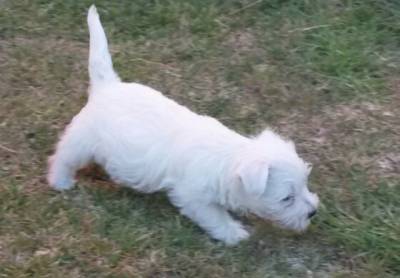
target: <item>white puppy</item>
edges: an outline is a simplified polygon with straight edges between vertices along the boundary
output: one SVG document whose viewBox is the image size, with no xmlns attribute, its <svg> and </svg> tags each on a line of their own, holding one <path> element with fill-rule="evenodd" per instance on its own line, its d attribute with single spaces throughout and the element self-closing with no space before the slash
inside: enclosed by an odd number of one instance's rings
<svg viewBox="0 0 400 278">
<path fill-rule="evenodd" d="M 286 141 L 272 131 L 266 130 L 254 138 L 245 137 L 231 130 L 213 118 L 197 114 L 165 97 L 159 92 L 139 84 L 121 82 L 113 68 L 105 34 L 95 7 L 89 8 L 88 21 L 90 36 L 90 48 L 89 65 L 90 83 L 88 103 L 73 119 L 58 144 L 55 155 L 50 158 L 48 181 L 56 190 L 65 190 L 73 187 L 75 174 L 78 169 L 93 161 L 103 166 L 106 171 L 114 181 L 142 192 L 166 191 L 172 203 L 179 208 L 182 214 L 190 218 L 205 230 L 214 238 L 223 241 L 227 244 L 235 244 L 249 236 L 242 224 L 231 217 L 228 211 L 249 212 L 278 223 L 284 227 L 296 230 L 305 230 L 318 205 L 318 197 L 307 189 L 307 183 L 310 167 L 297 155 L 294 144 L 290 141 Z"/>
</svg>

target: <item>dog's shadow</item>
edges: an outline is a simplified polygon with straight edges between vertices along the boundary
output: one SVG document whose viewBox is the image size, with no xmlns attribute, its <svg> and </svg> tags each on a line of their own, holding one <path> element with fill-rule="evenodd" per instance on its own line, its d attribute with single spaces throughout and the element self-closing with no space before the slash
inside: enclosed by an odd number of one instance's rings
<svg viewBox="0 0 400 278">
<path fill-rule="evenodd" d="M 189 248 L 200 248 L 204 241 L 211 241 L 205 233 L 196 225 L 179 213 L 178 209 L 170 203 L 165 192 L 158 192 L 149 194 L 141 193 L 132 189 L 114 183 L 100 166 L 93 164 L 79 171 L 77 177 L 79 190 L 85 192 L 98 211 L 103 211 L 97 217 L 99 229 L 101 234 L 112 239 L 121 240 L 114 236 L 110 233 L 110 229 L 118 229 L 123 230 L 134 238 L 135 233 L 142 233 L 145 238 L 146 243 L 141 239 L 143 244 L 152 245 L 158 244 L 165 245 L 174 245 L 185 246 Z M 200 236 L 203 240 L 198 240 Z M 151 241 L 155 243 L 148 243 Z"/>
<path fill-rule="evenodd" d="M 77 179 L 80 183 L 88 192 L 96 197 L 103 194 L 105 199 L 111 197 L 111 200 L 116 201 L 120 200 L 123 201 L 131 201 L 132 205 L 131 208 L 133 209 L 141 204 L 141 210 L 145 209 L 162 215 L 164 210 L 170 211 L 172 210 L 176 210 L 169 202 L 165 193 L 159 192 L 149 194 L 142 193 L 130 188 L 114 183 L 103 169 L 102 167 L 96 164 L 92 164 L 78 171 Z"/>
</svg>

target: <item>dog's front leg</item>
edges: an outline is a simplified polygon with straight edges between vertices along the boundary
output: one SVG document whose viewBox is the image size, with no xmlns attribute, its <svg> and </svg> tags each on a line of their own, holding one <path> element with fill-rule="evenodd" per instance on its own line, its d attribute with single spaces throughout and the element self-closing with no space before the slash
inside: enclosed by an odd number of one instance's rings
<svg viewBox="0 0 400 278">
<path fill-rule="evenodd" d="M 214 239 L 220 240 L 224 242 L 228 245 L 235 245 L 240 241 L 249 237 L 249 233 L 245 229 L 240 222 L 234 220 L 224 208 L 218 205 L 212 204 L 195 203 L 191 203 L 181 207 L 181 213 L 191 219 L 208 232 Z"/>
</svg>

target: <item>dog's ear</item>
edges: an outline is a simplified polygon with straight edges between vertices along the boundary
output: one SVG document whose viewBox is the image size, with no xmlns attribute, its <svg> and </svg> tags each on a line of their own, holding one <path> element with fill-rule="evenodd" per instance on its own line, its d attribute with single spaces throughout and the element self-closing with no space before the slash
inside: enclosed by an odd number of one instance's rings
<svg viewBox="0 0 400 278">
<path fill-rule="evenodd" d="M 253 195 L 260 196 L 263 194 L 266 188 L 269 172 L 269 168 L 267 163 L 262 161 L 252 161 L 248 162 L 244 161 L 238 171 L 238 175 L 241 183 L 245 191 L 246 192 Z"/>
</svg>

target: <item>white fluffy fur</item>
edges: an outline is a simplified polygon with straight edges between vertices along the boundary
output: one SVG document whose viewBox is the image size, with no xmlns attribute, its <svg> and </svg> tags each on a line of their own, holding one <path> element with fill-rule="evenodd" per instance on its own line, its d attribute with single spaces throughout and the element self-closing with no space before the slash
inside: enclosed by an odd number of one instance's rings
<svg viewBox="0 0 400 278">
<path fill-rule="evenodd" d="M 268 130 L 253 138 L 243 136 L 229 129 L 213 118 L 196 114 L 164 96 L 159 92 L 139 84 L 121 82 L 118 76 L 113 69 L 106 38 L 95 7 L 89 8 L 88 19 L 90 34 L 90 52 L 89 63 L 90 83 L 88 103 L 73 119 L 58 144 L 55 155 L 50 158 L 48 181 L 56 190 L 65 190 L 74 186 L 74 176 L 77 170 L 93 161 L 103 166 L 114 181 L 142 192 L 166 191 L 172 203 L 179 208 L 182 214 L 187 216 L 208 232 L 214 238 L 233 245 L 250 235 L 240 223 L 231 217 L 227 210 L 253 213 L 261 217 L 272 220 L 287 228 L 303 231 L 309 223 L 310 214 L 316 210 L 318 203 L 318 197 L 307 189 L 307 179 L 310 169 L 297 154 L 293 143 Z"/>
</svg>

